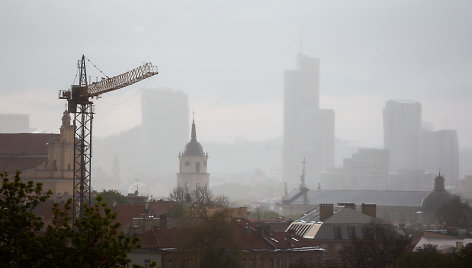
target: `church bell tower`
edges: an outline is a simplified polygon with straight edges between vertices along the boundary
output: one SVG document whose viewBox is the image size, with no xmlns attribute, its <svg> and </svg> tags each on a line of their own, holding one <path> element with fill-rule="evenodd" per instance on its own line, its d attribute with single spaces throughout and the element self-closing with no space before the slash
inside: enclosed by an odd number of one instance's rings
<svg viewBox="0 0 472 268">
<path fill-rule="evenodd" d="M 191 134 L 191 140 L 187 143 L 185 147 L 184 152 L 179 153 L 179 173 L 177 173 L 177 186 L 183 188 L 186 193 L 191 193 L 200 187 L 209 187 L 209 175 L 207 172 L 207 164 L 208 154 L 204 153 L 203 149 L 201 145 L 197 140 L 196 135 L 196 131 L 195 120 L 193 120 Z"/>
</svg>

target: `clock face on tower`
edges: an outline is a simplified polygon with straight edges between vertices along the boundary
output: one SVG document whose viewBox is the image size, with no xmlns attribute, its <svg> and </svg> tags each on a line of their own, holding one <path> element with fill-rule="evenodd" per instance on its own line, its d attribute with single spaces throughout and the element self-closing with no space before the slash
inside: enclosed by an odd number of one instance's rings
<svg viewBox="0 0 472 268">
<path fill-rule="evenodd" d="M 190 162 L 188 160 L 185 162 L 185 166 L 189 166 L 190 164 Z"/>
</svg>

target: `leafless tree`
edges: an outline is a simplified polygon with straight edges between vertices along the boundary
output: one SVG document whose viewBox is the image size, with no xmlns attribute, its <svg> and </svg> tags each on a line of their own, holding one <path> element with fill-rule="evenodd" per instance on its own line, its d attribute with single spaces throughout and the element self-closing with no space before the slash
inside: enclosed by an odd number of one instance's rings
<svg viewBox="0 0 472 268">
<path fill-rule="evenodd" d="M 215 207 L 229 207 L 230 201 L 230 200 L 227 196 L 223 195 L 218 195 L 213 199 L 213 203 Z"/>
<path fill-rule="evenodd" d="M 178 203 L 184 203 L 186 200 L 186 192 L 184 188 L 179 186 L 178 186 L 174 188 L 173 189 L 169 195 L 169 200 L 174 201 Z"/>
<path fill-rule="evenodd" d="M 199 208 L 209 208 L 213 206 L 213 194 L 211 190 L 207 187 L 197 187 L 193 192 L 191 196 L 192 202 L 195 205 Z"/>
</svg>

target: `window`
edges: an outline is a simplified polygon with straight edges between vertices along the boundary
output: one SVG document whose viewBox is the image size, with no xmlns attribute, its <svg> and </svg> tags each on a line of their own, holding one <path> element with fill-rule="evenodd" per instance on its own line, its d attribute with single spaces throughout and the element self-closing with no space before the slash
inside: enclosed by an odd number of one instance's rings
<svg viewBox="0 0 472 268">
<path fill-rule="evenodd" d="M 335 247 L 335 249 L 336 255 L 341 256 L 342 254 L 342 246 L 340 244 L 336 244 Z"/>
<path fill-rule="evenodd" d="M 169 260 L 168 265 L 169 268 L 172 268 L 172 260 Z"/>
<path fill-rule="evenodd" d="M 349 226 L 348 229 L 348 233 L 349 239 L 355 239 L 356 237 L 356 231 L 355 226 Z"/>
<path fill-rule="evenodd" d="M 242 259 L 241 266 L 244 268 L 246 267 L 245 259 Z"/>
<path fill-rule="evenodd" d="M 196 162 L 196 172 L 200 172 L 200 162 Z"/>
<path fill-rule="evenodd" d="M 328 255 L 328 248 L 327 244 L 321 244 L 320 246 L 323 250 L 324 248 L 323 254 L 324 256 Z"/>
<path fill-rule="evenodd" d="M 151 263 L 151 260 L 144 260 L 144 267 L 147 268 L 148 268 Z"/>
<path fill-rule="evenodd" d="M 342 230 L 340 226 L 333 226 L 333 233 L 334 239 L 338 240 L 342 240 Z"/>
</svg>

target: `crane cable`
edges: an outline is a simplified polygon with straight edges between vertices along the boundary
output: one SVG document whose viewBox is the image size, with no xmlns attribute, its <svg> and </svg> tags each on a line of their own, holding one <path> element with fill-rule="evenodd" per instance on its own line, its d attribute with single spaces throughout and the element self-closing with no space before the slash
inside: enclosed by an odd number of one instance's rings
<svg viewBox="0 0 472 268">
<path fill-rule="evenodd" d="M 95 69 L 96 69 L 108 79 L 111 77 L 109 77 L 100 69 L 88 58 L 84 56 L 90 64 L 92 64 Z"/>
<path fill-rule="evenodd" d="M 77 69 L 74 79 L 72 85 L 74 85 L 78 75 L 79 71 L 79 69 Z"/>
<path fill-rule="evenodd" d="M 148 83 L 149 83 L 150 79 L 148 79 L 144 85 L 138 91 L 137 90 L 135 94 L 128 98 L 123 101 L 116 103 L 108 103 L 104 102 L 99 99 L 96 100 L 106 105 L 120 105 L 125 103 L 129 101 L 135 97 L 144 90 Z"/>
</svg>

